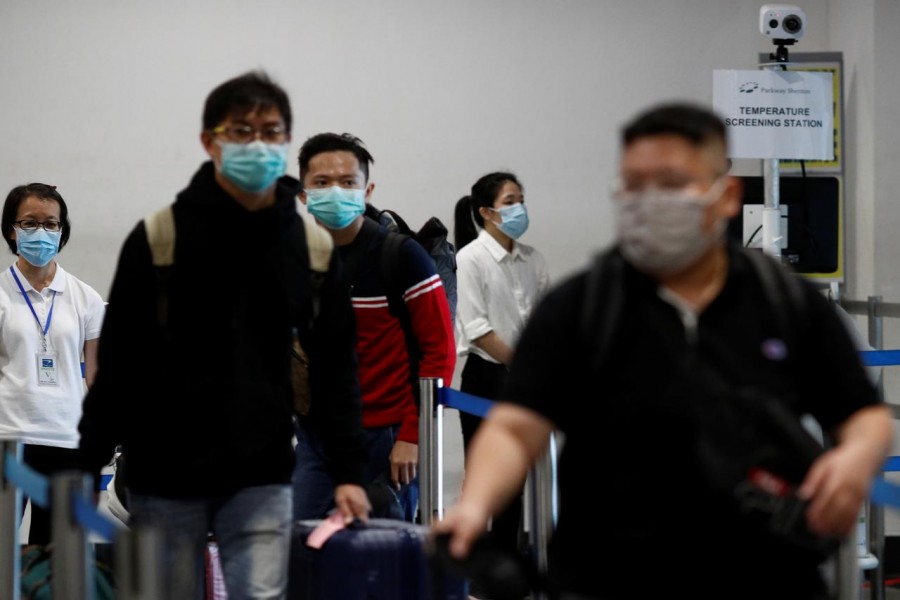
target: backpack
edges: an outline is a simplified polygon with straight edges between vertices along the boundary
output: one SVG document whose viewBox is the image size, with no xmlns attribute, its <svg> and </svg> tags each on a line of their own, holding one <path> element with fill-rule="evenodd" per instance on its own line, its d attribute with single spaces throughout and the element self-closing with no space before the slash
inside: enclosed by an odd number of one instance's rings
<svg viewBox="0 0 900 600">
<path fill-rule="evenodd" d="M 164 327 L 167 321 L 168 305 L 168 282 L 174 262 L 175 234 L 174 216 L 171 204 L 145 217 L 144 223 L 158 281 L 157 318 L 160 325 Z M 306 248 L 310 269 L 310 285 L 312 290 L 313 318 L 318 315 L 320 304 L 319 291 L 330 264 L 333 247 L 333 240 L 327 230 L 301 213 L 300 218 L 305 229 Z M 291 355 L 291 379 L 294 396 L 294 411 L 301 415 L 308 415 L 310 403 L 310 391 L 308 383 L 308 359 L 299 342 L 298 336 L 295 334 Z"/>
<path fill-rule="evenodd" d="M 450 312 L 451 322 L 455 321 L 457 301 L 456 248 L 449 239 L 449 232 L 445 225 L 436 217 L 430 217 L 418 231 L 414 231 L 398 213 L 389 209 L 380 210 L 367 203 L 365 214 L 377 222 L 387 227 L 389 231 L 382 254 L 382 271 L 389 293 L 389 302 L 392 313 L 402 317 L 402 290 L 398 290 L 398 280 L 397 267 L 399 263 L 399 251 L 405 236 L 410 237 L 426 250 L 434 263 L 436 271 L 441 278 L 444 291 L 447 297 Z"/>
<path fill-rule="evenodd" d="M 698 462 L 712 491 L 732 498 L 741 515 L 777 537 L 821 559 L 833 553 L 840 543 L 837 539 L 819 536 L 807 529 L 804 515 L 806 504 L 793 491 L 811 464 L 824 450 L 824 445 L 804 428 L 800 420 L 778 399 L 746 386 L 736 386 L 726 381 L 717 370 L 701 361 L 694 361 L 686 371 L 697 392 L 693 412 L 697 427 L 696 438 Z M 599 372 L 610 353 L 621 323 L 625 304 L 624 274 L 625 260 L 615 247 L 597 254 L 587 272 L 584 299 L 578 318 L 580 340 L 587 352 L 589 369 Z M 798 277 L 759 250 L 739 248 L 739 252 L 748 258 L 752 270 L 761 284 L 767 303 L 774 309 L 778 330 L 788 348 L 794 348 L 802 328 L 806 326 L 804 292 Z"/>
<path fill-rule="evenodd" d="M 32 545 L 24 546 L 21 550 L 20 592 L 22 600 L 51 600 L 59 594 L 58 589 L 55 593 L 53 589 L 52 556 L 52 544 L 45 545 Z M 114 600 L 116 596 L 114 578 L 113 573 L 109 566 L 95 559 L 90 566 L 90 575 L 94 583 L 93 596 L 94 600 Z"/>
<path fill-rule="evenodd" d="M 410 237 L 426 250 L 433 262 L 437 273 L 441 278 L 450 311 L 451 326 L 455 319 L 457 300 L 457 270 L 455 246 L 449 240 L 449 233 L 445 225 L 436 217 L 430 217 L 418 231 L 413 231 L 401 216 L 393 210 L 387 209 L 380 210 L 367 203 L 365 212 L 366 216 L 387 227 L 388 231 L 382 251 L 381 271 L 387 292 L 389 312 L 400 320 L 403 329 L 410 360 L 410 382 L 416 402 L 419 398 L 418 367 L 421 354 L 403 298 L 403 290 L 399 281 L 400 248 L 405 238 Z"/>
</svg>

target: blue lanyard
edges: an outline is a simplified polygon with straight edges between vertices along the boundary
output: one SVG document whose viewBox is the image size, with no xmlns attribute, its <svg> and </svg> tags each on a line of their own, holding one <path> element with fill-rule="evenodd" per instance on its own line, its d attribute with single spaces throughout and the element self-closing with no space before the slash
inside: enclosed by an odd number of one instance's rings
<svg viewBox="0 0 900 600">
<path fill-rule="evenodd" d="M 54 289 L 50 309 L 48 313 L 46 324 L 42 327 L 38 316 L 24 288 L 16 274 L 13 266 L 10 266 L 10 271 L 18 286 L 40 329 L 42 333 L 42 338 L 45 338 L 49 330 L 51 322 L 54 304 L 55 304 L 56 291 Z"/>
</svg>

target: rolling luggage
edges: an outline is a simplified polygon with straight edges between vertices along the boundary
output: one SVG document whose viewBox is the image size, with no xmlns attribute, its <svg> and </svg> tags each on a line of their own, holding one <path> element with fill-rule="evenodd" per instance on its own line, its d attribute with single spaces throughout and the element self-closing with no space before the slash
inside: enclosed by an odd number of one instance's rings
<svg viewBox="0 0 900 600">
<path fill-rule="evenodd" d="M 430 569 L 426 545 L 429 532 L 429 527 L 402 521 L 385 519 L 371 519 L 365 524 L 354 524 L 335 532 L 318 548 L 308 547 L 307 538 L 322 521 L 299 521 L 294 524 L 291 548 L 288 594 L 290 600 L 427 600 L 466 600 L 468 596 L 467 580 L 457 577 L 442 577 L 437 584 Z"/>
<path fill-rule="evenodd" d="M 204 600 L 227 600 L 228 598 L 217 542 L 213 539 L 209 539 L 205 552 L 205 580 L 204 584 L 205 592 L 205 596 Z"/>
</svg>

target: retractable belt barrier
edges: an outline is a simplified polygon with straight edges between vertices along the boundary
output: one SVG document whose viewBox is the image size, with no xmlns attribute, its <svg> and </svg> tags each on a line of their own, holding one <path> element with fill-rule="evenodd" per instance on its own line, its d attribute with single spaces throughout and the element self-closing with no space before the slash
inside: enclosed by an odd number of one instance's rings
<svg viewBox="0 0 900 600">
<path fill-rule="evenodd" d="M 120 600 L 163 600 L 172 597 L 165 585 L 162 551 L 164 540 L 156 527 L 141 527 L 134 531 L 97 510 L 94 500 L 93 477 L 77 471 L 61 472 L 47 478 L 22 462 L 23 445 L 20 440 L 0 439 L 0 600 L 20 600 L 21 556 L 19 537 L 24 494 L 28 496 L 33 504 L 49 510 L 51 514 L 53 551 L 50 555 L 53 600 L 93 600 L 95 591 L 93 574 L 94 550 L 88 536 L 93 534 L 105 542 L 112 542 L 115 555 L 114 576 L 116 584 L 116 597 Z M 109 477 L 101 477 L 101 485 L 105 487 Z"/>
<path fill-rule="evenodd" d="M 487 414 L 493 404 L 492 401 L 476 396 L 455 390 L 451 388 L 441 388 L 440 397 L 440 402 L 447 407 L 456 409 L 463 412 L 484 418 Z"/>
<path fill-rule="evenodd" d="M 888 482 L 882 478 L 876 478 L 871 489 L 870 495 L 870 499 L 873 503 L 894 508 L 900 508 L 900 485 Z M 888 458 L 882 470 L 883 473 L 900 471 L 900 456 L 893 456 Z"/>
<path fill-rule="evenodd" d="M 118 527 L 114 522 L 97 511 L 93 501 L 92 477 L 76 471 L 61 472 L 47 478 L 22 462 L 22 443 L 18 440 L 0 440 L 2 451 L 2 462 L 0 482 L 0 543 L 4 551 L 0 553 L 0 600 L 17 600 L 20 596 L 21 555 L 18 530 L 21 523 L 23 495 L 28 495 L 33 505 L 50 510 L 53 527 L 51 565 L 53 580 L 53 598 L 69 598 L 80 600 L 93 598 L 94 582 L 90 576 L 93 552 L 87 537 L 90 532 L 108 543 L 116 539 Z"/>
<path fill-rule="evenodd" d="M 50 509 L 50 480 L 16 458 L 8 452 L 4 455 L 6 479 L 16 487 L 35 504 L 43 508 Z M 107 542 L 113 542 L 117 529 L 116 523 L 97 511 L 93 503 L 86 501 L 78 492 L 73 492 L 71 498 L 73 515 L 83 529 L 98 536 Z M 103 477 L 101 484 L 109 481 L 111 476 Z"/>
<path fill-rule="evenodd" d="M 870 492 L 870 499 L 872 503 L 893 508 L 900 508 L 900 485 L 889 482 L 879 477 L 874 482 Z M 900 365 L 900 350 L 868 350 L 859 352 L 863 364 L 869 367 L 892 366 Z M 887 458 L 882 468 L 882 473 L 893 472 L 900 472 L 900 456 L 892 456 Z"/>
<path fill-rule="evenodd" d="M 868 350 L 859 352 L 862 363 L 866 366 L 893 366 L 900 365 L 900 350 Z"/>
</svg>

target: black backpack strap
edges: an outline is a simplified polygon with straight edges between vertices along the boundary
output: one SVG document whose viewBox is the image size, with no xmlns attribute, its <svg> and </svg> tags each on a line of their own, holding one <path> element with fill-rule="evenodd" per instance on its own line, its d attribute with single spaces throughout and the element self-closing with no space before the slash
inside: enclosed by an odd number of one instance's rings
<svg viewBox="0 0 900 600">
<path fill-rule="evenodd" d="M 351 288 L 356 285 L 357 276 L 363 256 L 369 253 L 371 241 L 378 229 L 378 223 L 370 218 L 365 218 L 358 234 L 351 244 L 343 247 L 341 254 L 344 270 L 344 280 Z"/>
<path fill-rule="evenodd" d="M 413 392 L 418 403 L 418 365 L 421 355 L 417 339 L 414 334 L 410 317 L 403 298 L 403 290 L 399 279 L 400 257 L 400 249 L 404 241 L 410 236 L 389 230 L 382 246 L 382 275 L 388 300 L 389 312 L 400 320 L 404 333 L 408 354 L 410 358 L 410 376 Z"/>
<path fill-rule="evenodd" d="M 757 249 L 739 249 L 747 258 L 762 285 L 763 291 L 769 303 L 774 309 L 779 329 L 789 348 L 793 347 L 798 338 L 797 331 L 797 319 L 806 315 L 805 306 L 804 291 L 799 276 L 781 265 L 770 256 Z"/>
<path fill-rule="evenodd" d="M 384 214 L 388 215 L 395 225 L 398 232 L 410 235 L 414 232 L 412 230 L 402 217 L 397 213 L 390 209 L 385 209 L 381 211 L 383 215 Z"/>
<path fill-rule="evenodd" d="M 382 274 L 386 288 L 390 313 L 402 319 L 406 313 L 401 286 L 399 279 L 400 249 L 407 236 L 393 231 L 388 231 L 383 244 L 382 253 Z"/>
<path fill-rule="evenodd" d="M 584 337 L 584 346 L 589 350 L 588 365 L 593 370 L 599 369 L 606 360 L 618 327 L 624 307 L 624 259 L 615 248 L 600 253 L 595 256 L 587 272 L 584 296 L 579 319 L 581 333 Z"/>
<path fill-rule="evenodd" d="M 379 224 L 384 226 L 390 231 L 395 231 L 408 234 L 412 233 L 405 221 L 397 213 L 392 210 L 384 209 L 379 209 L 370 203 L 367 203 L 365 208 L 364 215 Z"/>
</svg>

